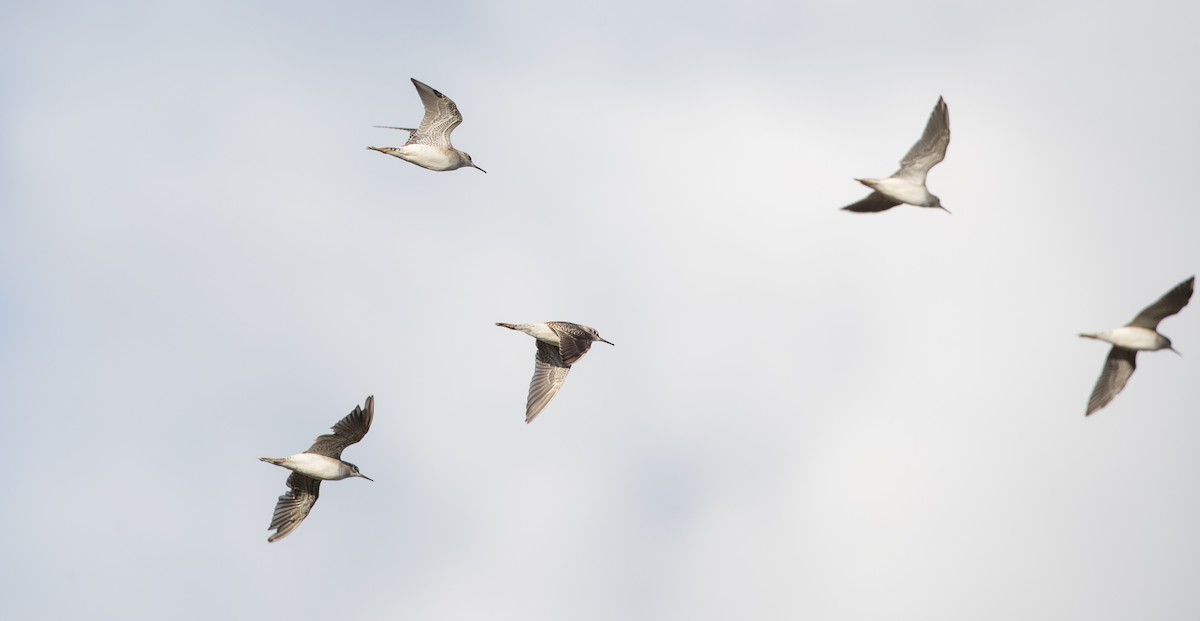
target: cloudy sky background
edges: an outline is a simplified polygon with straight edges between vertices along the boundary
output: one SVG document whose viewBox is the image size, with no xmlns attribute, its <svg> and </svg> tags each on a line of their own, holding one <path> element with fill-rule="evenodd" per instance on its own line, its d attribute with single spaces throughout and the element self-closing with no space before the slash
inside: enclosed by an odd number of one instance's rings
<svg viewBox="0 0 1200 621">
<path fill-rule="evenodd" d="M 1076 3 L 552 3 L 4 3 L 0 13 L 0 447 L 8 461 L 0 522 L 0 587 L 7 619 L 210 619 L 214 618 L 592 620 L 631 619 L 1196 619 L 1200 606 L 1200 311 L 1195 304 L 1161 326 L 1183 354 L 1143 354 L 1126 392 L 1092 418 L 1082 416 L 1108 347 L 1074 335 L 1119 326 L 1200 267 L 1195 189 L 1200 5 L 1174 2 Z M 268 546 L 266 527 L 287 473 L 255 459 L 298 452 L 371 393 L 378 399 L 374 429 L 345 455 L 376 480 L 327 483 L 310 518 L 289 538 Z M 952 213 L 905 207 L 872 217 L 837 211 L 867 193 L 852 177 L 888 175 L 918 136 L 939 94 L 951 107 L 952 143 L 929 183 Z M 493 322 L 585 322 L 617 345 L 596 345 L 534 425 L 522 423 L 534 343 Z M 430 172 L 364 148 L 402 145 L 404 134 L 371 126 L 417 124 L 423 112 L 409 76 L 452 96 L 466 117 L 453 140 L 487 171 Z"/>
</svg>

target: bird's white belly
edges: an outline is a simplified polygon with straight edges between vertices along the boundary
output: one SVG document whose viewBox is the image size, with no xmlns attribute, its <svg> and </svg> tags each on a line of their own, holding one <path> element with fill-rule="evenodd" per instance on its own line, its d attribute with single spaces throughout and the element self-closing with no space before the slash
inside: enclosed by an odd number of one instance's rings
<svg viewBox="0 0 1200 621">
<path fill-rule="evenodd" d="M 529 325 L 529 334 L 539 340 L 555 345 L 560 345 L 560 338 L 558 334 L 551 329 L 544 323 Z"/>
<path fill-rule="evenodd" d="M 397 153 L 405 160 L 430 170 L 441 171 L 453 170 L 461 167 L 456 153 L 448 149 L 418 144 L 411 144 L 400 148 Z"/>
<path fill-rule="evenodd" d="M 1133 350 L 1154 351 L 1165 347 L 1165 342 L 1155 331 L 1140 327 L 1130 326 L 1124 326 L 1110 331 L 1098 334 L 1101 339 L 1114 345 L 1124 348 Z"/>
<path fill-rule="evenodd" d="M 921 206 L 928 206 L 931 198 L 924 185 L 916 184 L 906 180 L 897 178 L 888 178 L 877 181 L 872 187 L 889 198 L 907 204 Z"/>
<path fill-rule="evenodd" d="M 309 453 L 301 453 L 287 457 L 282 466 L 310 477 L 323 480 L 338 480 L 346 478 L 346 470 L 340 461 L 326 456 Z"/>
</svg>

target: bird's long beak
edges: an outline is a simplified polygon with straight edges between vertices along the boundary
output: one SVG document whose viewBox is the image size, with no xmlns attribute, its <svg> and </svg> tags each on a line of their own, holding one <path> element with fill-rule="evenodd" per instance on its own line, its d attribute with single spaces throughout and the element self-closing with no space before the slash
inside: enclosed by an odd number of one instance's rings
<svg viewBox="0 0 1200 621">
<path fill-rule="evenodd" d="M 370 478 L 360 472 L 360 473 L 357 474 L 358 477 L 364 478 L 368 480 L 373 482 L 373 479 Z"/>
<path fill-rule="evenodd" d="M 1174 352 L 1175 353 L 1180 356 L 1182 356 L 1181 352 L 1180 352 L 1173 347 L 1169 347 L 1170 351 Z"/>
<path fill-rule="evenodd" d="M 483 169 L 472 163 L 471 165 L 475 168 L 482 171 L 482 172 L 486 173 L 487 171 Z"/>
<path fill-rule="evenodd" d="M 602 338 L 599 338 L 600 341 L 615 346 L 615 344 Z"/>
<path fill-rule="evenodd" d="M 952 214 L 952 212 L 951 212 L 943 206 L 939 204 L 938 206 L 944 211 L 949 214 Z"/>
</svg>

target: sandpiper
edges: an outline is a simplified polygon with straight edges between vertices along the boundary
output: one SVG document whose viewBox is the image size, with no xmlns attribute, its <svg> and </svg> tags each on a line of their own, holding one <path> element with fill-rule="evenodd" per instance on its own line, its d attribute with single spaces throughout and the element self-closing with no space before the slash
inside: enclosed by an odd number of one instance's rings
<svg viewBox="0 0 1200 621">
<path fill-rule="evenodd" d="M 935 207 L 950 212 L 941 205 L 940 199 L 928 191 L 925 182 L 929 170 L 944 159 L 950 136 L 948 107 L 940 96 L 922 136 L 901 161 L 901 168 L 886 179 L 861 178 L 856 180 L 874 190 L 869 196 L 841 209 L 856 212 L 882 212 L 902 203 L 923 207 Z"/>
<path fill-rule="evenodd" d="M 373 419 L 373 396 L 368 396 L 364 407 L 357 407 L 332 427 L 334 433 L 319 436 L 307 451 L 284 458 L 259 458 L 262 461 L 283 467 L 293 471 L 286 481 L 290 491 L 279 497 L 269 529 L 278 529 L 268 539 L 269 543 L 281 539 L 294 531 L 307 516 L 317 500 L 321 481 L 359 477 L 372 480 L 361 473 L 356 465 L 339 459 L 345 448 L 360 441 L 368 431 Z"/>
<path fill-rule="evenodd" d="M 375 126 L 411 132 L 407 141 L 401 148 L 381 147 L 367 147 L 368 149 L 394 156 L 427 169 L 438 171 L 447 171 L 469 166 L 487 172 L 474 164 L 470 155 L 453 147 L 450 140 L 450 134 L 463 120 L 462 116 L 454 102 L 443 94 L 414 78 L 410 78 L 418 91 L 425 108 L 425 114 L 418 129 L 384 126 Z"/>
<path fill-rule="evenodd" d="M 536 338 L 535 372 L 531 381 L 527 400 L 526 423 L 531 422 L 541 412 L 560 390 L 571 367 L 587 353 L 594 340 L 614 345 L 599 335 L 595 329 L 584 325 L 567 322 L 547 322 L 528 324 L 496 323 L 496 325 L 523 332 Z"/>
<path fill-rule="evenodd" d="M 1078 336 L 1104 341 L 1113 345 L 1107 358 L 1101 374 L 1087 405 L 1086 416 L 1107 405 L 1123 389 L 1136 367 L 1136 355 L 1138 351 L 1153 351 L 1168 349 L 1178 354 L 1168 338 L 1158 332 L 1157 327 L 1161 320 L 1177 313 L 1187 305 L 1193 293 L 1195 277 L 1193 276 L 1175 287 L 1142 311 L 1129 323 L 1113 330 L 1094 333 L 1083 333 Z"/>
</svg>

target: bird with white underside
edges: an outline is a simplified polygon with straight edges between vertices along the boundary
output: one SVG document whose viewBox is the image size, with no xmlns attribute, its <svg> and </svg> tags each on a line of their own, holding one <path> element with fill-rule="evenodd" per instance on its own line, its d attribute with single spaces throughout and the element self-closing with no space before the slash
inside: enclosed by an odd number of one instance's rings
<svg viewBox="0 0 1200 621">
<path fill-rule="evenodd" d="M 929 192 L 925 184 L 927 175 L 932 167 L 943 161 L 950 138 L 948 107 L 940 96 L 928 121 L 922 136 L 901 161 L 901 168 L 886 179 L 862 178 L 855 179 L 873 190 L 867 197 L 841 209 L 853 212 L 864 213 L 882 212 L 902 203 L 921 207 L 939 208 L 949 213 L 948 209 L 942 206 L 940 198 Z"/>
<path fill-rule="evenodd" d="M 568 322 L 546 322 L 527 324 L 499 323 L 495 325 L 526 333 L 536 339 L 535 371 L 529 387 L 526 411 L 526 423 L 531 422 L 548 404 L 561 388 L 571 367 L 588 352 L 593 342 L 598 341 L 614 345 L 599 335 L 595 328 Z"/>
<path fill-rule="evenodd" d="M 1178 353 L 1173 347 L 1171 340 L 1157 331 L 1158 324 L 1165 318 L 1176 314 L 1188 304 L 1193 293 L 1195 277 L 1193 276 L 1170 290 L 1154 303 L 1141 311 L 1130 323 L 1109 331 L 1090 333 L 1080 333 L 1080 337 L 1103 341 L 1113 346 L 1106 360 L 1100 376 L 1089 399 L 1085 415 L 1090 415 L 1112 401 L 1123 389 L 1136 368 L 1136 356 L 1138 351 L 1155 351 L 1165 349 Z"/>
<path fill-rule="evenodd" d="M 294 471 L 287 479 L 288 492 L 279 497 L 269 528 L 277 530 L 267 541 L 274 542 L 290 534 L 304 521 L 317 501 L 321 481 L 338 480 L 357 477 L 373 480 L 360 472 L 357 466 L 340 458 L 345 448 L 360 441 L 369 430 L 373 420 L 374 406 L 373 396 L 368 396 L 363 407 L 357 407 L 332 427 L 334 433 L 319 436 L 307 451 L 282 458 L 259 458 L 263 461 Z"/>
<path fill-rule="evenodd" d="M 396 157 L 433 171 L 448 171 L 466 167 L 472 167 L 487 172 L 474 164 L 470 155 L 453 147 L 450 140 L 450 133 L 463 122 L 463 118 L 455 103 L 442 93 L 415 79 L 411 79 L 419 94 L 426 112 L 420 125 L 417 129 L 385 126 L 376 127 L 409 131 L 409 138 L 402 147 L 366 147 L 372 150 Z"/>
</svg>

